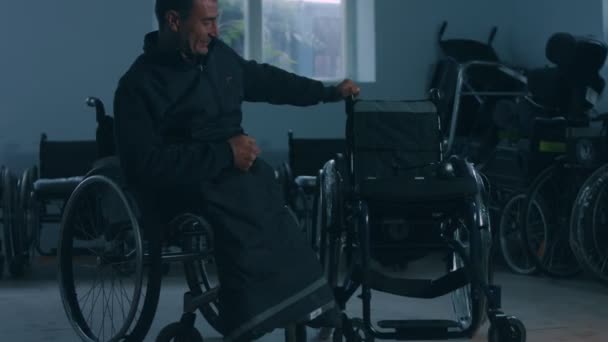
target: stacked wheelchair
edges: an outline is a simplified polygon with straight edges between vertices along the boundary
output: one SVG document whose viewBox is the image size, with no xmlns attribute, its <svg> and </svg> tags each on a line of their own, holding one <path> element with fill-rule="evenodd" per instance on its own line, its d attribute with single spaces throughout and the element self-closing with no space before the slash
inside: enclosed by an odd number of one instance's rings
<svg viewBox="0 0 608 342">
<path fill-rule="evenodd" d="M 469 125 L 458 125 L 448 145 L 455 153 L 473 161 L 486 181 L 490 196 L 489 205 L 498 225 L 495 243 L 508 267 L 514 272 L 521 274 L 533 274 L 539 271 L 550 276 L 565 277 L 578 274 L 579 267 L 568 245 L 568 228 L 555 228 L 569 224 L 569 214 L 557 219 L 555 213 L 570 213 L 574 197 L 591 167 L 574 159 L 575 149 L 581 151 L 580 142 L 590 145 L 589 138 L 596 141 L 601 134 L 601 125 L 589 122 L 588 118 L 604 88 L 604 81 L 598 73 L 605 61 L 606 48 L 604 43 L 587 37 L 578 37 L 565 33 L 556 33 L 549 38 L 545 48 L 546 57 L 554 66 L 529 70 L 518 70 L 503 64 L 491 46 L 496 30 L 492 32 L 488 44 L 464 39 L 442 40 L 446 23 L 440 33 L 440 46 L 445 56 L 438 66 L 431 86 L 441 90 L 439 107 L 448 121 L 459 116 Z M 549 185 L 547 178 L 567 160 L 568 167 L 578 165 L 571 175 L 581 179 L 562 185 L 565 190 L 571 185 L 569 200 L 559 208 L 557 203 L 549 203 L 553 197 L 545 191 Z M 560 255 L 545 252 L 552 250 L 562 250 Z"/>
</svg>

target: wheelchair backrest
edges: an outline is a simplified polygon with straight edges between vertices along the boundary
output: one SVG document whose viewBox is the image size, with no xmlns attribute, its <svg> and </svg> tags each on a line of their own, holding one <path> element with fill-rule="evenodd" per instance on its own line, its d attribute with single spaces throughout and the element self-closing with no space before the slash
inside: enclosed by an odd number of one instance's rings
<svg viewBox="0 0 608 342">
<path fill-rule="evenodd" d="M 62 178 L 78 176 L 82 176 L 90 170 L 97 156 L 97 145 L 94 140 L 72 141 L 49 141 L 46 134 L 42 134 L 40 142 L 39 153 L 39 178 L 53 179 L 54 178 Z"/>
<path fill-rule="evenodd" d="M 606 83 L 599 73 L 605 62 L 608 51 L 608 48 L 604 42 L 592 38 L 575 36 L 567 33 L 560 32 L 552 35 L 549 39 L 546 46 L 546 58 L 555 64 L 555 68 L 532 71 L 529 80 L 532 95 L 550 99 L 549 104 L 554 107 L 571 121 L 584 121 L 588 119 L 587 112 L 595 107 L 598 98 L 603 91 Z M 547 86 L 552 92 L 542 91 L 541 86 Z"/>
<path fill-rule="evenodd" d="M 442 136 L 440 132 L 440 121 L 435 105 L 429 101 L 364 101 L 358 100 L 347 107 L 347 116 L 346 134 L 348 146 L 348 155 L 350 159 L 355 183 L 366 178 L 415 177 L 425 177 L 435 171 L 435 167 L 441 160 L 441 146 Z"/>
<path fill-rule="evenodd" d="M 288 131 L 288 154 L 289 165 L 294 177 L 305 175 L 316 176 L 326 162 L 334 158 L 337 153 L 346 154 L 346 143 L 345 139 L 331 138 L 294 138 L 293 131 Z"/>
</svg>

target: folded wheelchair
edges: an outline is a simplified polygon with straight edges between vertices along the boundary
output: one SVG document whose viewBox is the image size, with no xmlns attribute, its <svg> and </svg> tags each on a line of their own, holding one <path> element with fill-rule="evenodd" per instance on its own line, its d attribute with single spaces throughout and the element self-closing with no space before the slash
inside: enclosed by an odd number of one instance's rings
<svg viewBox="0 0 608 342">
<path fill-rule="evenodd" d="M 489 341 L 525 341 L 526 331 L 521 321 L 500 311 L 501 300 L 500 287 L 492 284 L 492 270 L 489 258 L 492 244 L 492 231 L 488 213 L 486 193 L 482 179 L 471 163 L 446 153 L 439 115 L 432 101 L 381 101 L 358 100 L 347 102 L 346 153 L 327 162 L 319 174 L 319 222 L 317 226 L 319 256 L 342 310 L 360 287 L 363 318 L 344 318 L 344 324 L 334 331 L 334 341 L 371 341 L 375 339 L 424 340 L 467 338 L 473 337 L 487 317 L 490 321 Z M 405 297 L 431 299 L 451 293 L 455 316 L 454 320 L 385 320 L 372 324 L 372 290 Z M 445 262 L 441 277 L 434 279 L 407 279 L 387 273 L 372 262 L 379 256 L 393 255 L 395 262 L 417 259 L 438 252 Z"/>
</svg>

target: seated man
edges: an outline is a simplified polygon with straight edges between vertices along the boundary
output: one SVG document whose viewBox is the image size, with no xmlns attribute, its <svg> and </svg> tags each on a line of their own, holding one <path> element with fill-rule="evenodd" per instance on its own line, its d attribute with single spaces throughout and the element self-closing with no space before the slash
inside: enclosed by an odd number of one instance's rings
<svg viewBox="0 0 608 342">
<path fill-rule="evenodd" d="M 144 41 L 144 51 L 121 79 L 116 90 L 114 106 L 117 152 L 129 184 L 133 187 L 170 201 L 188 198 L 187 208 L 198 207 L 199 213 L 211 222 L 215 230 L 216 246 L 215 252 L 221 286 L 219 303 L 224 335 L 229 340 L 249 340 L 283 324 L 310 319 L 334 305 L 333 293 L 325 281 L 319 262 L 283 205 L 282 193 L 271 167 L 259 158 L 260 151 L 254 138 L 247 135 L 241 126 L 243 101 L 263 101 L 268 103 L 307 106 L 358 95 L 359 89 L 352 81 L 346 80 L 335 86 L 325 86 L 320 82 L 299 76 L 269 65 L 246 61 L 218 38 L 218 0 L 156 0 L 156 13 L 159 23 L 159 31 L 147 34 Z"/>
</svg>

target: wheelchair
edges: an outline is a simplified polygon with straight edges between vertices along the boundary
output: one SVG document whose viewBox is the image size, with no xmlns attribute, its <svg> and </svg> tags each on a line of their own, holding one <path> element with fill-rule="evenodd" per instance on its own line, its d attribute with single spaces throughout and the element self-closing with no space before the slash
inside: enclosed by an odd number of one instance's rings
<svg viewBox="0 0 608 342">
<path fill-rule="evenodd" d="M 571 233 L 572 225 L 579 225 L 579 230 L 585 230 L 579 223 L 575 224 L 577 211 L 573 207 L 581 209 L 581 202 L 577 202 L 578 195 L 585 184 L 588 177 L 606 161 L 603 151 L 605 150 L 605 115 L 593 115 L 595 102 L 604 89 L 605 83 L 599 72 L 605 61 L 608 49 L 605 43 L 591 38 L 561 34 L 564 41 L 561 48 L 565 60 L 568 55 L 568 73 L 572 74 L 572 83 L 566 87 L 562 96 L 567 101 L 563 108 L 561 143 L 565 148 L 565 153 L 557 158 L 540 173 L 531 183 L 526 195 L 527 200 L 522 215 L 522 236 L 530 257 L 541 272 L 552 277 L 573 277 L 582 272 L 582 264 L 586 264 L 584 254 Z M 532 201 L 543 207 L 547 228 L 544 235 L 534 229 L 536 221 L 533 217 Z"/>
<path fill-rule="evenodd" d="M 371 341 L 375 339 L 420 340 L 472 338 L 486 318 L 490 319 L 489 341 L 525 341 L 526 331 L 521 321 L 500 311 L 500 287 L 492 284 L 493 275 L 490 260 L 492 234 L 483 179 L 471 163 L 449 154 L 442 136 L 439 115 L 432 101 L 396 101 L 348 100 L 346 107 L 347 116 L 346 131 L 347 152 L 326 162 L 319 176 L 319 222 L 317 226 L 319 237 L 319 257 L 342 311 L 357 289 L 361 288 L 362 318 L 349 318 L 344 314 L 344 325 L 334 330 L 333 341 Z M 403 297 L 431 299 L 451 293 L 455 316 L 454 320 L 385 320 L 372 324 L 371 309 L 371 289 Z M 388 274 L 371 262 L 381 256 L 392 255 L 395 262 L 418 259 L 439 252 L 446 264 L 439 279 L 406 279 Z"/>
<path fill-rule="evenodd" d="M 64 141 L 60 140 L 50 140 L 46 134 L 42 133 L 39 144 L 39 164 L 26 169 L 22 174 L 18 182 L 17 209 L 17 221 L 20 228 L 13 237 L 16 252 L 20 257 L 11 273 L 15 276 L 23 276 L 30 265 L 34 250 L 41 256 L 54 256 L 56 252 L 56 247 L 46 251 L 42 246 L 42 230 L 45 226 L 59 223 L 67 200 L 72 192 L 83 179 L 83 175 L 91 169 L 93 163 L 98 156 L 99 148 L 95 140 Z M 92 107 L 104 105 L 96 98 L 87 98 L 87 104 Z"/>
<path fill-rule="evenodd" d="M 0 166 L 0 222 L 4 233 L 0 235 L 0 279 L 4 274 L 5 258 L 9 268 L 9 273 L 13 273 L 18 262 L 18 256 L 14 253 L 15 249 L 12 237 L 18 229 L 15 220 L 15 209 L 17 181 L 15 176 L 8 167 Z M 4 239 L 4 251 L 3 248 L 3 243 L 2 239 Z"/>
</svg>

